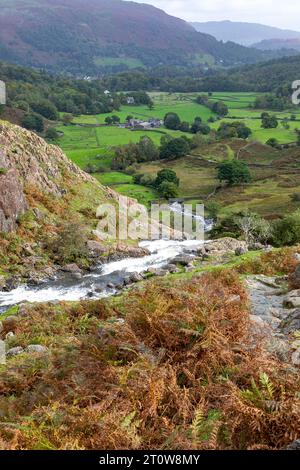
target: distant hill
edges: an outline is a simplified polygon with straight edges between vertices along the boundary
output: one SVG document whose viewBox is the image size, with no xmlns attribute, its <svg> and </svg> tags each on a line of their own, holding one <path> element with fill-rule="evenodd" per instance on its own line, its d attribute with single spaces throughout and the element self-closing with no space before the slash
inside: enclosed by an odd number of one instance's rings
<svg viewBox="0 0 300 470">
<path fill-rule="evenodd" d="M 272 39 L 260 41 L 260 42 L 253 45 L 253 47 L 254 47 L 261 50 L 266 50 L 271 51 L 284 49 L 300 51 L 300 38 L 295 38 L 293 39 Z"/>
<path fill-rule="evenodd" d="M 208 91 L 245 91 L 268 92 L 274 92 L 281 96 L 291 97 L 292 89 L 292 82 L 300 79 L 300 53 L 298 55 L 260 63 L 241 67 L 227 71 L 219 71 L 213 72 L 202 80 L 201 89 Z"/>
<path fill-rule="evenodd" d="M 254 44 L 264 40 L 275 39 L 289 39 L 300 38 L 300 31 L 285 30 L 278 28 L 260 24 L 243 22 L 221 21 L 212 21 L 210 22 L 199 22 L 191 23 L 192 25 L 197 31 L 214 36 L 217 40 L 232 41 L 245 46 L 251 46 Z"/>
<path fill-rule="evenodd" d="M 9 0 L 0 0 L 0 60 L 17 63 L 26 66 L 41 67 L 56 72 L 69 72 L 80 75 L 86 74 L 91 75 L 103 72 L 116 72 L 141 67 L 151 67 L 159 65 L 178 65 L 182 66 L 219 64 L 232 65 L 252 63 L 262 59 L 265 53 L 254 49 L 248 49 L 233 43 L 224 44 L 209 35 L 196 32 L 191 25 L 180 19 L 173 17 L 150 5 L 118 0 Z"/>
</svg>

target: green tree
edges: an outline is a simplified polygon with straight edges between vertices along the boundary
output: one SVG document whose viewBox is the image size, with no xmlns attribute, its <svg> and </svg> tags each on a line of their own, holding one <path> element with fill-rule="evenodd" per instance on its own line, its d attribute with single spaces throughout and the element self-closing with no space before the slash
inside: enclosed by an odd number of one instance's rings
<svg viewBox="0 0 300 470">
<path fill-rule="evenodd" d="M 187 141 L 184 137 L 180 137 L 165 142 L 160 148 L 160 158 L 163 159 L 174 159 L 182 157 L 188 154 L 190 150 L 190 146 L 188 140 Z"/>
<path fill-rule="evenodd" d="M 178 195 L 178 187 L 173 183 L 165 180 L 159 185 L 158 190 L 161 196 L 165 199 L 176 198 Z"/>
<path fill-rule="evenodd" d="M 47 100 L 41 100 L 39 101 L 30 103 L 30 106 L 35 113 L 37 113 L 50 120 L 57 120 L 59 116 L 56 106 L 54 104 Z"/>
<path fill-rule="evenodd" d="M 43 132 L 44 128 L 43 118 L 39 115 L 35 113 L 26 113 L 23 117 L 21 123 L 23 127 L 27 129 L 32 130 L 39 132 Z"/>
<path fill-rule="evenodd" d="M 283 219 L 275 221 L 273 224 L 273 243 L 277 246 L 291 246 L 300 243 L 300 209 L 291 214 L 286 215 Z"/>
<path fill-rule="evenodd" d="M 263 113 L 262 118 L 262 127 L 266 129 L 277 128 L 278 126 L 278 120 L 276 116 L 272 116 L 267 113 Z"/>
<path fill-rule="evenodd" d="M 113 118 L 111 116 L 107 116 L 105 119 L 105 123 L 108 125 L 112 125 L 113 123 Z"/>
<path fill-rule="evenodd" d="M 51 128 L 47 129 L 47 130 L 45 134 L 46 139 L 49 140 L 54 141 L 58 139 L 59 135 L 55 128 Z"/>
<path fill-rule="evenodd" d="M 179 185 L 179 180 L 175 171 L 174 170 L 166 169 L 161 169 L 157 174 L 157 176 L 155 182 L 155 187 L 159 187 L 163 181 L 167 181 L 172 183 L 178 187 Z"/>
<path fill-rule="evenodd" d="M 167 129 L 174 130 L 178 130 L 180 127 L 181 121 L 179 117 L 176 113 L 167 113 L 165 116 L 164 120 L 164 124 Z"/>
<path fill-rule="evenodd" d="M 251 181 L 251 175 L 248 167 L 245 163 L 238 160 L 231 160 L 229 161 L 225 161 L 220 164 L 218 168 L 218 179 L 222 182 L 226 182 L 230 186 L 236 185 L 244 183 L 247 183 Z"/>
</svg>

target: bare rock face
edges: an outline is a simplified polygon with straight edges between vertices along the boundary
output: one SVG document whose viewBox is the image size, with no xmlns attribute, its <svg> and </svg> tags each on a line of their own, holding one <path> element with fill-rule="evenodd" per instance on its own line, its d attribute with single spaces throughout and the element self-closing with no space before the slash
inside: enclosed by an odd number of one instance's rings
<svg viewBox="0 0 300 470">
<path fill-rule="evenodd" d="M 66 157 L 58 147 L 47 144 L 44 140 L 33 133 L 4 121 L 0 121 L 0 232 L 6 232 L 13 231 L 16 227 L 16 222 L 19 216 L 25 212 L 28 208 L 24 190 L 26 186 L 38 188 L 43 192 L 50 193 L 60 196 L 65 193 L 64 185 L 65 183 L 64 178 L 69 175 L 81 182 L 92 180 L 90 176 L 83 172 Z"/>
<path fill-rule="evenodd" d="M 18 172 L 14 168 L 8 169 L 6 160 L 2 151 L 0 149 L 0 231 L 6 232 L 13 231 L 15 228 L 18 217 L 26 211 L 27 207 L 27 203 L 23 191 L 23 189 Z"/>
</svg>

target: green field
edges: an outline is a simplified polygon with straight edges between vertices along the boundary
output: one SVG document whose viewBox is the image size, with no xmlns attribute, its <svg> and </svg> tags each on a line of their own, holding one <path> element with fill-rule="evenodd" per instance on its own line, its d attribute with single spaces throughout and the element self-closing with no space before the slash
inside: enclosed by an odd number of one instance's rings
<svg viewBox="0 0 300 470">
<path fill-rule="evenodd" d="M 70 158 L 83 169 L 92 165 L 100 170 L 94 175 L 102 184 L 110 186 L 124 195 L 138 199 L 142 203 L 148 204 L 150 200 L 157 198 L 157 194 L 151 189 L 133 184 L 132 177 L 121 172 L 109 171 L 114 152 L 114 147 L 138 142 L 143 135 L 150 136 L 158 146 L 162 136 L 167 133 L 175 137 L 182 135 L 181 131 L 171 131 L 164 128 L 148 131 L 134 131 L 116 126 L 107 126 L 103 124 L 107 114 L 92 116 L 79 116 L 74 119 L 75 126 L 59 126 L 58 130 L 64 133 L 58 143 Z M 193 155 L 173 162 L 156 162 L 140 165 L 138 172 L 155 174 L 161 169 L 166 167 L 174 169 L 180 179 L 179 196 L 184 197 L 192 197 L 198 200 L 212 192 L 217 184 L 215 164 L 225 159 L 235 157 L 237 149 L 231 142 L 222 142 L 217 144 L 194 150 Z M 282 176 L 284 183 L 280 182 L 278 169 L 274 170 L 253 168 L 256 183 L 236 193 L 234 189 L 217 196 L 220 202 L 225 205 L 224 212 L 241 207 L 246 201 L 252 209 L 264 213 L 270 213 L 272 207 L 277 206 L 284 210 L 285 205 L 291 205 L 290 196 L 297 191 L 300 181 L 288 181 Z M 274 136 L 281 144 L 297 140 L 295 130 L 300 128 L 300 122 L 290 120 L 291 114 L 296 114 L 296 119 L 300 119 L 300 111 L 289 110 L 275 113 L 279 119 L 288 118 L 290 129 L 285 129 L 280 121 L 277 129 L 262 129 L 260 117 L 262 110 L 254 110 L 253 104 L 257 95 L 252 93 L 224 93 L 212 93 L 211 101 L 222 100 L 229 106 L 229 116 L 210 125 L 213 129 L 217 129 L 222 121 L 235 122 L 236 117 L 252 129 L 251 140 L 265 142 Z M 153 111 L 145 106 L 123 106 L 119 112 L 110 113 L 119 116 L 123 123 L 129 114 L 139 119 L 146 119 L 150 117 L 163 118 L 167 112 L 177 112 L 181 119 L 191 123 L 198 115 L 205 121 L 213 114 L 208 108 L 194 103 L 198 93 L 174 94 L 155 92 L 150 94 L 154 103 Z M 272 147 L 263 147 L 258 154 L 254 152 L 248 164 L 272 165 L 280 157 L 280 153 L 274 154 Z M 79 123 L 89 125 L 98 125 L 98 127 L 82 127 Z M 240 147 L 246 144 L 239 142 Z M 264 198 L 256 195 L 263 194 Z"/>
</svg>

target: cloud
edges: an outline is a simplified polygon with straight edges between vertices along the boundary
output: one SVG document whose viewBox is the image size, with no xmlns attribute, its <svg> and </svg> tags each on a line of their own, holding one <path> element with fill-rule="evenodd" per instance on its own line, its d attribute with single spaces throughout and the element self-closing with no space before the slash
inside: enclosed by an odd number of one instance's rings
<svg viewBox="0 0 300 470">
<path fill-rule="evenodd" d="M 300 11 L 299 0 L 197 0 L 133 0 L 142 3 L 147 3 L 162 9 L 170 14 L 184 19 L 188 21 L 198 21 L 225 20 L 255 22 L 285 28 L 299 30 L 299 13 Z"/>
</svg>

